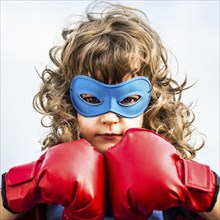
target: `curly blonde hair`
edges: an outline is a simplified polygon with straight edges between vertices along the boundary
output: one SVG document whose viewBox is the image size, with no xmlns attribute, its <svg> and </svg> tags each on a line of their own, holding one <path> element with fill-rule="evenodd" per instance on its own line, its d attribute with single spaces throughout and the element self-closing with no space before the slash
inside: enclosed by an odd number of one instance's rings
<svg viewBox="0 0 220 220">
<path fill-rule="evenodd" d="M 42 121 L 42 125 L 46 127 L 50 127 L 50 132 L 45 138 L 43 142 L 43 149 L 51 147 L 59 143 L 70 141 L 79 138 L 79 130 L 76 116 L 76 112 L 71 104 L 69 94 L 69 86 L 72 78 L 79 74 L 87 75 L 102 82 L 114 84 L 122 81 L 125 74 L 130 73 L 131 77 L 136 76 L 144 76 L 148 77 L 152 85 L 152 97 L 149 105 L 144 114 L 144 120 L 143 127 L 154 131 L 163 136 L 172 144 L 173 144 L 184 158 L 193 158 L 197 150 L 204 146 L 204 139 L 196 148 L 190 142 L 192 135 L 196 130 L 192 125 L 195 117 L 190 107 L 181 102 L 181 96 L 183 91 L 188 88 L 186 78 L 180 85 L 176 80 L 172 79 L 168 63 L 168 53 L 156 31 L 152 29 L 144 12 L 133 8 L 126 7 L 122 5 L 107 3 L 107 6 L 100 13 L 95 11 L 101 2 L 90 5 L 87 9 L 86 16 L 72 27 L 72 24 L 62 31 L 63 43 L 52 48 L 49 54 L 54 68 L 46 68 L 43 72 L 41 77 L 42 81 L 41 88 L 34 98 L 33 102 L 35 109 L 43 115 Z M 50 118 L 50 124 L 46 125 L 44 121 L 45 116 Z"/>
</svg>

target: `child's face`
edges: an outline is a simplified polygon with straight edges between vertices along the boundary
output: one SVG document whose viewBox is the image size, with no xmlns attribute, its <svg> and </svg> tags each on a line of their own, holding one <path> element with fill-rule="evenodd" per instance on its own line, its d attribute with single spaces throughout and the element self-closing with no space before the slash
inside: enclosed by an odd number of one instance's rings
<svg viewBox="0 0 220 220">
<path fill-rule="evenodd" d="M 89 77 L 81 75 L 74 77 L 70 86 L 70 94 L 72 103 L 77 112 L 77 118 L 81 135 L 84 138 L 94 146 L 96 147 L 99 152 L 104 153 L 108 150 L 108 148 L 118 143 L 129 128 L 141 128 L 143 124 L 143 113 L 147 107 L 151 96 L 151 86 L 149 80 L 145 77 L 137 77 L 131 78 L 131 73 L 125 75 L 121 83 L 111 85 L 109 84 L 102 83 Z"/>
<path fill-rule="evenodd" d="M 133 118 L 126 118 L 120 117 L 114 113 L 113 112 L 110 112 L 94 117 L 87 117 L 83 116 L 78 113 L 77 114 L 77 115 L 79 126 L 80 131 L 83 137 L 94 146 L 95 146 L 98 151 L 102 153 L 105 153 L 108 149 L 110 147 L 114 145 L 120 141 L 122 137 L 125 133 L 127 129 L 132 128 L 141 128 L 143 123 L 143 114 L 137 117 Z"/>
</svg>

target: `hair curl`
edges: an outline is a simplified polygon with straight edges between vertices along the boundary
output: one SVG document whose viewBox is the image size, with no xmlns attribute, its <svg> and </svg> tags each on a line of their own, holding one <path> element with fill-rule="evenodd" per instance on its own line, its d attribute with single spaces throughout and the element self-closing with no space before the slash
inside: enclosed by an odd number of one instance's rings
<svg viewBox="0 0 220 220">
<path fill-rule="evenodd" d="M 79 130 L 76 116 L 76 112 L 71 104 L 69 94 L 69 86 L 72 78 L 76 75 L 80 74 L 87 75 L 100 81 L 113 84 L 123 81 L 125 74 L 129 73 L 133 76 L 147 76 L 151 82 L 152 86 L 152 97 L 149 105 L 144 114 L 144 120 L 143 127 L 154 131 L 163 136 L 172 144 L 173 144 L 183 157 L 188 158 L 193 158 L 196 151 L 204 145 L 204 139 L 196 149 L 190 142 L 195 129 L 192 125 L 195 117 L 190 107 L 181 102 L 181 97 L 182 93 L 186 88 L 187 78 L 180 84 L 172 78 L 168 63 L 168 53 L 156 31 L 152 29 L 144 12 L 133 8 L 107 3 L 107 7 L 99 13 L 94 10 L 100 5 L 100 2 L 90 5 L 87 9 L 86 16 L 77 23 L 74 23 L 74 28 L 70 25 L 62 31 L 63 43 L 52 48 L 49 54 L 54 67 L 45 69 L 41 77 L 42 81 L 41 88 L 34 98 L 33 103 L 35 109 L 43 115 L 42 121 L 42 125 L 46 127 L 50 127 L 50 132 L 45 138 L 43 142 L 43 149 L 48 148 L 60 143 L 73 140 L 79 138 Z M 50 124 L 46 125 L 44 121 L 45 116 L 50 118 Z"/>
</svg>

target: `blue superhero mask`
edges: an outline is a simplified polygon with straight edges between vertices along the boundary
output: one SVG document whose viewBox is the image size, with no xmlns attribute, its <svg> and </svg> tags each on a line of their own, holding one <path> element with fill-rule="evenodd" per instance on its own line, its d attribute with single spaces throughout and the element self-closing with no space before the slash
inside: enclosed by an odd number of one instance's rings
<svg viewBox="0 0 220 220">
<path fill-rule="evenodd" d="M 92 117 L 100 115 L 108 112 L 112 112 L 122 117 L 129 118 L 133 118 L 138 116 L 144 112 L 148 105 L 150 100 L 151 94 L 151 85 L 149 81 L 146 77 L 140 76 L 136 77 L 124 82 L 117 84 L 110 85 L 98 81 L 86 76 L 82 75 L 78 75 L 73 78 L 70 87 L 70 96 L 72 104 L 78 113 L 86 117 Z"/>
</svg>

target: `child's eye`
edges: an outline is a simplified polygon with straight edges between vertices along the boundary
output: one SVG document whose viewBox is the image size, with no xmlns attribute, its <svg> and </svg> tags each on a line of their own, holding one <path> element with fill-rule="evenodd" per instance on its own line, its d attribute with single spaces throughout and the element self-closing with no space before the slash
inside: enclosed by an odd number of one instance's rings
<svg viewBox="0 0 220 220">
<path fill-rule="evenodd" d="M 133 96 L 129 96 L 124 99 L 119 103 L 126 106 L 127 106 L 135 104 L 141 97 L 140 95 L 131 95 Z"/>
<path fill-rule="evenodd" d="M 82 94 L 80 95 L 82 99 L 86 102 L 90 104 L 95 104 L 93 105 L 97 104 L 100 104 L 101 102 L 98 98 L 92 95 L 88 94 Z"/>
</svg>

